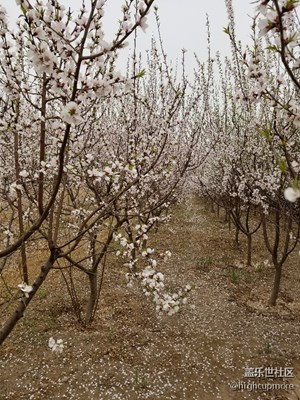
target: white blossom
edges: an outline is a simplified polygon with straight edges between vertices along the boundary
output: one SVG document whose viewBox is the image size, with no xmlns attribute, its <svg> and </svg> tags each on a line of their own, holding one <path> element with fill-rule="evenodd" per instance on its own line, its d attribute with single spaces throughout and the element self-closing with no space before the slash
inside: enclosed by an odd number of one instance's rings
<svg viewBox="0 0 300 400">
<path fill-rule="evenodd" d="M 55 352 L 62 353 L 63 349 L 64 349 L 63 340 L 61 339 L 57 339 L 57 341 L 52 337 L 50 337 L 48 343 L 48 345 L 52 352 Z"/>
<path fill-rule="evenodd" d="M 139 24 L 141 28 L 144 31 L 142 32 L 146 32 L 147 27 L 148 29 L 147 19 L 148 18 L 144 17 L 139 21 Z"/>
<path fill-rule="evenodd" d="M 26 298 L 30 297 L 29 296 L 29 293 L 32 292 L 33 288 L 32 286 L 28 285 L 27 284 L 23 282 L 23 283 L 18 285 L 19 289 L 23 292 Z"/>
<path fill-rule="evenodd" d="M 296 202 L 299 197 L 300 199 L 300 191 L 299 189 L 295 189 L 291 187 L 285 189 L 284 194 L 285 199 L 291 202 Z"/>
<path fill-rule="evenodd" d="M 83 120 L 81 116 L 80 115 L 80 111 L 79 107 L 77 103 L 72 101 L 72 102 L 67 103 L 61 114 L 61 116 L 64 122 L 65 122 L 72 125 L 76 125 L 80 124 Z"/>
<path fill-rule="evenodd" d="M 22 170 L 19 174 L 21 177 L 25 178 L 29 176 L 29 174 L 26 170 Z"/>
</svg>

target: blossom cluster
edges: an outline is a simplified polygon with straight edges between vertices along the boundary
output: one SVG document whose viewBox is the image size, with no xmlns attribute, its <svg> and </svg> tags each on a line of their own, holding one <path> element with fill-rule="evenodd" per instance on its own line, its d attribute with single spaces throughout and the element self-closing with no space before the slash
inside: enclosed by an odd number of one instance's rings
<svg viewBox="0 0 300 400">
<path fill-rule="evenodd" d="M 56 340 L 52 337 L 50 337 L 48 343 L 48 345 L 50 349 L 52 352 L 61 353 L 63 352 L 64 348 L 63 340 L 62 339 L 58 339 Z"/>
<path fill-rule="evenodd" d="M 167 261 L 171 256 L 171 251 L 166 251 L 155 256 L 155 249 L 146 246 L 148 236 L 146 233 L 157 220 L 157 218 L 151 220 L 148 225 L 136 225 L 135 230 L 137 234 L 137 238 L 133 243 L 129 243 L 126 238 L 121 233 L 115 234 L 115 241 L 119 242 L 124 249 L 122 256 L 126 256 L 127 262 L 123 264 L 130 270 L 126 274 L 127 286 L 132 287 L 134 282 L 138 282 L 141 286 L 143 292 L 147 297 L 151 297 L 156 306 L 156 312 L 165 312 L 169 315 L 172 315 L 179 311 L 181 305 L 185 304 L 187 300 L 186 296 L 192 287 L 188 284 L 184 289 L 180 289 L 177 293 L 170 294 L 165 291 L 165 277 L 163 273 L 157 270 L 157 257 L 163 261 Z M 147 265 L 141 272 L 138 272 L 138 268 L 143 259 L 146 261 Z M 117 255 L 122 254 L 118 250 Z"/>
</svg>

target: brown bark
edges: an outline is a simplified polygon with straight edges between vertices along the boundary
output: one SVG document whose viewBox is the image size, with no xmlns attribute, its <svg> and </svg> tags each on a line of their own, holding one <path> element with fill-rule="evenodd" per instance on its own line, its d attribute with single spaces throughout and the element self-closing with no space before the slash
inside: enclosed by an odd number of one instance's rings
<svg viewBox="0 0 300 400">
<path fill-rule="evenodd" d="M 273 286 L 271 294 L 269 301 L 269 305 L 274 306 L 276 305 L 276 302 L 278 297 L 280 286 L 282 272 L 282 268 L 281 266 L 277 266 L 275 269 L 275 273 Z"/>
<path fill-rule="evenodd" d="M 30 292 L 28 298 L 24 295 L 20 300 L 19 304 L 14 312 L 9 318 L 1 329 L 0 332 L 0 345 L 2 344 L 12 331 L 16 325 L 18 321 L 22 318 L 27 307 L 36 293 L 39 288 L 45 280 L 57 257 L 56 251 L 53 251 L 46 263 L 42 266 L 41 271 L 32 286 L 33 290 Z"/>
</svg>

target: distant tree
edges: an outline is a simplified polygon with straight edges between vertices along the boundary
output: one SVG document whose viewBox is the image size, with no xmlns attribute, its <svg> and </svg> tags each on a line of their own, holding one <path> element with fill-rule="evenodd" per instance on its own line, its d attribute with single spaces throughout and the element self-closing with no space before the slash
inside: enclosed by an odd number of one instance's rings
<svg viewBox="0 0 300 400">
<path fill-rule="evenodd" d="M 226 0 L 229 19 L 229 25 L 224 30 L 230 37 L 232 52 L 231 59 L 225 60 L 224 67 L 218 62 L 219 77 L 210 81 L 214 83 L 209 93 L 216 93 L 210 103 L 210 114 L 213 126 L 217 126 L 217 130 L 212 134 L 210 142 L 217 134 L 219 141 L 200 170 L 201 191 L 207 193 L 229 212 L 237 228 L 248 237 L 248 264 L 251 265 L 251 238 L 262 222 L 266 248 L 270 252 L 275 272 L 274 283 L 269 303 L 275 305 L 279 291 L 283 265 L 298 243 L 299 237 L 299 209 L 293 204 L 300 196 L 298 183 L 300 167 L 299 150 L 299 81 L 299 29 L 296 8 L 298 1 L 259 1 L 252 28 L 253 45 L 244 49 L 236 37 L 232 1 Z"/>
</svg>

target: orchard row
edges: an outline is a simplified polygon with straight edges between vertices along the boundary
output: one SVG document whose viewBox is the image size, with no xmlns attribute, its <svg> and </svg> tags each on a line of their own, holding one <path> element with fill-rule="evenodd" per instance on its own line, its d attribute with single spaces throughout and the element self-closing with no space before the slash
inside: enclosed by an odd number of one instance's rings
<svg viewBox="0 0 300 400">
<path fill-rule="evenodd" d="M 168 220 L 168 208 L 180 197 L 197 192 L 223 207 L 239 230 L 248 237 L 248 262 L 250 266 L 252 236 L 262 227 L 267 248 L 271 255 L 275 272 L 275 281 L 270 302 L 275 304 L 279 289 L 282 268 L 288 256 L 296 247 L 299 239 L 298 176 L 300 168 L 299 149 L 300 114 L 298 105 L 299 79 L 299 29 L 296 11 L 297 1 L 260 1 L 253 22 L 253 45 L 244 49 L 235 36 L 232 2 L 226 1 L 230 23 L 225 30 L 232 45 L 232 55 L 224 60 L 209 56 L 207 62 L 199 62 L 193 78 L 178 74 L 168 63 L 161 40 L 157 43 L 153 41 L 144 66 L 136 50 L 137 31 L 147 27 L 146 18 L 155 0 L 125 0 L 117 34 L 111 42 L 106 42 L 103 27 L 106 4 L 104 0 L 92 1 L 89 8 L 83 4 L 77 16 L 55 0 L 44 2 L 22 1 L 18 2 L 22 13 L 16 30 L 9 29 L 5 10 L 0 6 L 0 82 L 2 95 L 0 101 L 0 177 L 0 233 L 1 237 L 0 272 L 3 276 L 18 263 L 20 268 L 19 297 L 14 311 L 8 318 L 0 332 L 0 344 L 6 339 L 53 268 L 60 269 L 66 283 L 78 321 L 85 326 L 90 325 L 95 317 L 108 255 L 121 258 L 129 285 L 139 284 L 146 295 L 154 301 L 157 312 L 177 313 L 192 286 L 186 285 L 173 294 L 166 291 L 164 275 L 159 271 L 159 264 L 172 255 L 151 247 L 149 231 Z M 134 48 L 125 75 L 117 71 L 117 58 L 130 37 L 134 36 Z M 43 249 L 44 261 L 35 277 L 31 266 L 31 253 Z M 88 285 L 87 298 L 83 302 L 76 290 L 78 280 Z M 182 63 L 184 68 L 185 54 L 183 50 Z"/>
</svg>

